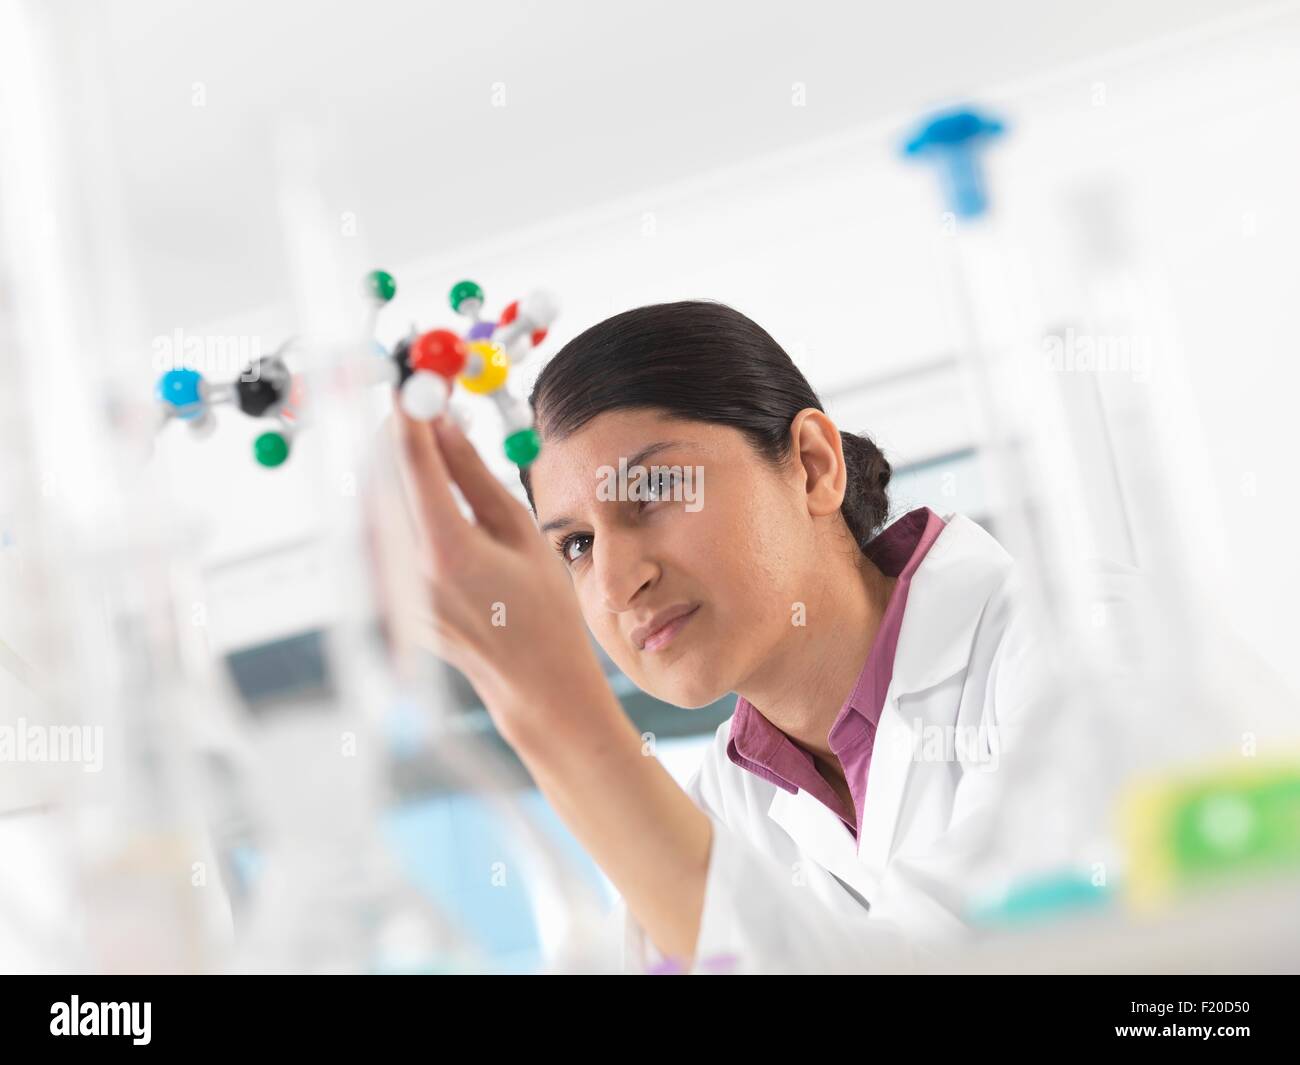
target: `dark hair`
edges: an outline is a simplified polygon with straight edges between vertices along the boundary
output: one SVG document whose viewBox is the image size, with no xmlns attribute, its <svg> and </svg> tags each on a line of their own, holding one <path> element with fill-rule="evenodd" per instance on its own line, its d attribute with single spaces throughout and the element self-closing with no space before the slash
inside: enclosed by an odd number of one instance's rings
<svg viewBox="0 0 1300 1065">
<path fill-rule="evenodd" d="M 806 379 L 780 345 L 756 322 L 726 305 L 709 301 L 682 301 L 641 307 L 617 314 L 587 329 L 562 347 L 540 372 L 529 398 L 541 438 L 564 438 L 604 412 L 619 409 L 657 409 L 676 417 L 731 426 L 744 433 L 762 457 L 779 466 L 791 453 L 790 426 L 796 414 L 806 408 L 825 409 Z M 887 520 L 891 466 L 877 446 L 867 437 L 840 432 L 848 477 L 841 512 L 860 549 L 865 547 Z M 527 467 L 520 469 L 520 479 L 535 510 Z"/>
</svg>

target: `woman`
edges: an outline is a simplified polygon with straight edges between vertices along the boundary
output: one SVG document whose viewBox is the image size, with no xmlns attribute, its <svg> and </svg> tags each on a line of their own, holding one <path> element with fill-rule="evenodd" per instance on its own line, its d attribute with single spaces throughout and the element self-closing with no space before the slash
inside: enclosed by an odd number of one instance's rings
<svg viewBox="0 0 1300 1065">
<path fill-rule="evenodd" d="M 420 425 L 398 415 L 405 479 L 431 579 L 437 648 L 469 681 L 552 805 L 619 890 L 626 908 L 626 965 L 632 969 L 799 971 L 898 969 L 914 965 L 925 948 L 962 931 L 963 876 L 987 828 L 1003 739 L 1028 704 L 1028 646 L 1007 554 L 973 521 L 919 508 L 886 528 L 890 465 L 872 441 L 837 430 L 796 365 L 759 325 L 725 305 L 692 301 L 645 307 L 614 316 L 574 338 L 543 368 L 530 398 L 544 447 L 522 477 L 533 515 L 494 479 L 455 424 Z M 685 792 L 652 755 L 614 696 L 586 635 L 588 629 L 622 671 L 648 693 L 689 710 L 737 692 L 736 707 Z M 476 517 L 466 521 L 451 491 L 454 481 Z"/>
</svg>

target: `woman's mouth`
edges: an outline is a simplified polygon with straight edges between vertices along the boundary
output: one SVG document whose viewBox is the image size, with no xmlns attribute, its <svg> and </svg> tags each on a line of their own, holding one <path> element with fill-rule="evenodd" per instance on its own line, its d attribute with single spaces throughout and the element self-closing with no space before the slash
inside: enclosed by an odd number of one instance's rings
<svg viewBox="0 0 1300 1065">
<path fill-rule="evenodd" d="M 647 635 L 641 650 L 648 652 L 662 650 L 672 642 L 680 631 L 686 626 L 698 611 L 699 604 L 688 612 L 673 619 Z"/>
</svg>

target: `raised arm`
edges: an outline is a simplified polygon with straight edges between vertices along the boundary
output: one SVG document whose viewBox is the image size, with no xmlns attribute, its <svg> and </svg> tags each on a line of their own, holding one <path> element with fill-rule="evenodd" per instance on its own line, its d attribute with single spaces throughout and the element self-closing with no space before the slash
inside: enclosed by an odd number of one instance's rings
<svg viewBox="0 0 1300 1065">
<path fill-rule="evenodd" d="M 572 585 L 558 557 L 546 546 L 526 508 L 492 475 L 462 431 L 446 418 L 431 424 L 415 422 L 398 409 L 393 421 L 403 493 L 414 525 L 415 550 L 428 585 L 427 614 L 393 620 L 424 627 L 436 652 L 465 675 L 477 692 L 502 736 L 516 751 L 559 816 L 618 889 L 632 913 L 662 954 L 687 962 L 695 950 L 710 854 L 711 822 L 655 758 L 643 754 L 641 739 L 610 687 L 591 646 Z M 473 512 L 474 522 L 466 519 L 453 495 L 454 482 Z"/>
</svg>

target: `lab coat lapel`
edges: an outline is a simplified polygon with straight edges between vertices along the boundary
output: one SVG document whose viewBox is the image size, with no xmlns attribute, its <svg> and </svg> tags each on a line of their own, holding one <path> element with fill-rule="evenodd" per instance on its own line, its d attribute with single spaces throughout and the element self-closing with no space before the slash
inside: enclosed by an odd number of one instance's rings
<svg viewBox="0 0 1300 1065">
<path fill-rule="evenodd" d="M 809 793 L 802 791 L 793 793 L 777 788 L 768 811 L 769 817 L 782 827 L 799 848 L 815 862 L 833 873 L 865 897 L 871 898 L 873 885 L 857 858 L 855 841 L 848 829 L 838 816 Z"/>
<path fill-rule="evenodd" d="M 895 700 L 887 697 L 877 729 L 864 803 L 864 813 L 858 852 L 858 860 L 874 869 L 883 869 L 889 857 L 900 807 L 914 762 L 912 755 L 911 729 L 899 716 Z"/>
<path fill-rule="evenodd" d="M 917 762 L 916 753 L 923 738 L 916 725 L 952 725 L 956 720 L 958 697 L 925 693 L 967 666 L 983 607 L 1011 570 L 1011 557 L 987 532 L 962 515 L 948 516 L 947 524 L 912 577 L 897 647 L 892 677 L 877 727 L 864 802 L 864 815 L 857 861 L 869 869 L 883 870 L 894 848 L 900 811 Z"/>
<path fill-rule="evenodd" d="M 912 577 L 898 642 L 891 681 L 879 719 L 864 802 L 864 823 L 857 844 L 836 814 L 807 792 L 776 789 L 767 813 L 807 856 L 870 900 L 894 848 L 901 808 L 917 763 L 914 754 L 923 738 L 913 723 L 949 725 L 956 721 L 957 701 L 949 692 L 940 697 L 934 688 L 966 667 L 985 604 L 1012 568 L 1010 556 L 986 531 L 961 515 L 946 517 L 947 524 Z"/>
</svg>

